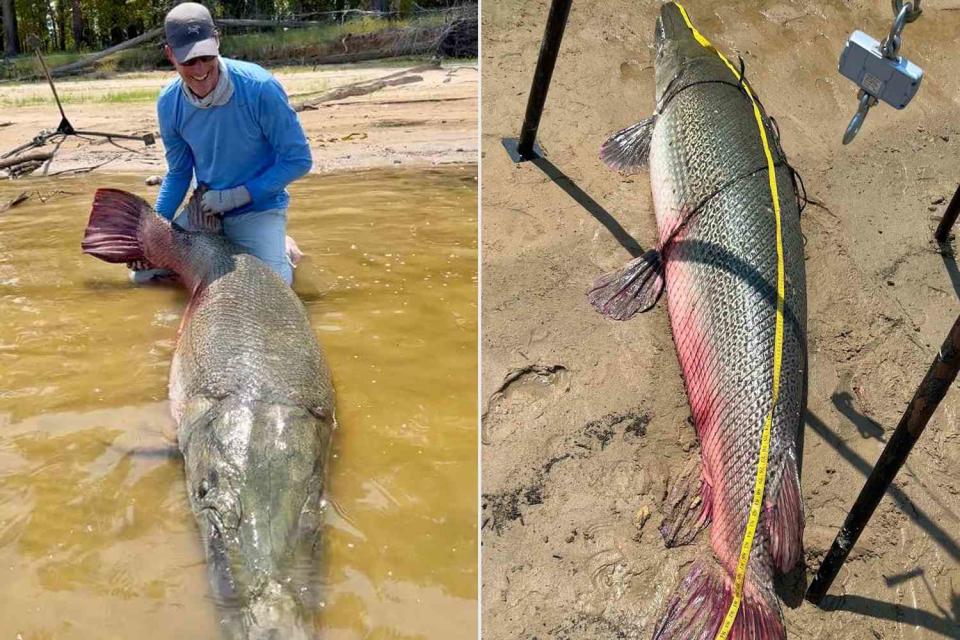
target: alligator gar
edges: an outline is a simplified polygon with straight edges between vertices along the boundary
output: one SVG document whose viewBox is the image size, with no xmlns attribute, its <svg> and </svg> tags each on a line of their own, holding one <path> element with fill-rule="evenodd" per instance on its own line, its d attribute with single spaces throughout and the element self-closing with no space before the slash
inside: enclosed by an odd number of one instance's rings
<svg viewBox="0 0 960 640">
<path fill-rule="evenodd" d="M 710 525 L 709 538 L 714 557 L 699 558 L 672 597 L 653 633 L 654 639 L 785 639 L 783 617 L 772 582 L 775 571 L 789 572 L 800 559 L 804 518 L 799 485 L 797 439 L 806 397 L 806 299 L 804 260 L 795 177 L 780 147 L 778 134 L 739 65 L 729 62 L 691 24 L 682 6 L 666 3 L 656 23 L 656 115 L 613 135 L 602 147 L 601 158 L 611 167 L 628 173 L 648 164 L 659 236 L 658 247 L 598 280 L 588 297 L 601 313 L 621 320 L 652 307 L 665 289 L 671 328 L 701 449 L 699 488 L 703 509 L 695 523 L 665 521 L 661 531 L 669 542 L 693 537 L 679 528 Z"/>
<path fill-rule="evenodd" d="M 225 637 L 239 640 L 304 639 L 316 636 L 311 630 L 311 599 L 319 557 L 324 474 L 334 425 L 334 395 L 326 362 L 299 297 L 268 267 L 218 235 L 187 231 L 161 218 L 143 199 L 122 191 L 101 188 L 96 194 L 82 246 L 85 252 L 108 262 L 147 261 L 153 265 L 175 271 L 191 293 L 182 321 L 170 372 L 169 395 L 185 465 L 187 492 L 205 549 L 211 585 Z M 195 195 L 190 207 L 200 204 Z"/>
</svg>

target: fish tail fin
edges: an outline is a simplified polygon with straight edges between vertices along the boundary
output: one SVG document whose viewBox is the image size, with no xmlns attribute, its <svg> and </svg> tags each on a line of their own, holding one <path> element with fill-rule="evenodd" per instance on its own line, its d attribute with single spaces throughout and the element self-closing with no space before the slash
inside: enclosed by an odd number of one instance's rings
<svg viewBox="0 0 960 640">
<path fill-rule="evenodd" d="M 775 503 L 766 509 L 765 521 L 771 544 L 770 550 L 775 566 L 780 572 L 785 573 L 793 569 L 802 555 L 802 538 L 804 526 L 804 515 L 800 491 L 799 478 L 795 461 L 789 456 L 785 464 L 779 492 Z"/>
<path fill-rule="evenodd" d="M 618 270 L 606 274 L 597 279 L 587 295 L 589 302 L 603 315 L 618 320 L 625 320 L 640 312 L 645 312 L 652 308 L 660 298 L 664 290 L 663 262 L 659 251 L 651 249 Z"/>
<path fill-rule="evenodd" d="M 644 167 L 648 162 L 653 132 L 657 117 L 654 115 L 615 133 L 601 146 L 600 158 L 611 169 L 625 173 L 632 173 Z"/>
<path fill-rule="evenodd" d="M 153 213 L 152 207 L 140 197 L 122 190 L 110 189 L 98 189 L 95 195 L 90 216 L 81 245 L 84 252 L 107 262 L 115 263 L 136 261 L 145 259 L 139 232 L 142 218 Z"/>
<path fill-rule="evenodd" d="M 652 640 L 714 640 L 729 610 L 733 597 L 733 580 L 724 569 L 713 561 L 695 563 L 671 598 L 653 633 Z M 776 596 L 771 589 L 759 596 L 763 591 L 753 588 L 748 584 L 729 635 L 729 640 L 785 640 L 786 633 Z"/>
</svg>

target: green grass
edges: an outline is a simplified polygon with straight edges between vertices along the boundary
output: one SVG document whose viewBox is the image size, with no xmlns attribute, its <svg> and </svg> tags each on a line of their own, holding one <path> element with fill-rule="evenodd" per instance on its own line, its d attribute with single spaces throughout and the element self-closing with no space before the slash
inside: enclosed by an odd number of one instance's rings
<svg viewBox="0 0 960 640">
<path fill-rule="evenodd" d="M 74 93 L 62 90 L 58 92 L 62 104 L 132 103 L 145 102 L 155 102 L 159 94 L 160 88 L 156 89 L 135 89 L 127 91 L 118 91 L 90 93 Z M 23 107 L 55 104 L 52 95 L 42 95 L 37 94 L 16 98 L 0 97 L 0 106 L 7 107 Z"/>
</svg>

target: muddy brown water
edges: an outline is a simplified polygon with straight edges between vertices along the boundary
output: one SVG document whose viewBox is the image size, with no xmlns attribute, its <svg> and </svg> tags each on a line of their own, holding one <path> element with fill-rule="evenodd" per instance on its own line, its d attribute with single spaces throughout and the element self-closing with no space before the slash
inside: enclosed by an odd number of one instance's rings
<svg viewBox="0 0 960 640">
<path fill-rule="evenodd" d="M 170 438 L 173 430 L 166 399 L 168 371 L 186 293 L 174 287 L 133 287 L 123 269 L 80 254 L 79 243 L 96 186 L 122 188 L 152 199 L 157 190 L 143 185 L 143 175 L 91 175 L 69 179 L 39 179 L 0 183 L 0 203 L 26 190 L 31 199 L 0 216 L 0 638 L 217 638 L 217 619 L 208 591 L 203 553 L 185 495 L 181 457 Z M 331 507 L 325 528 L 324 607 L 316 619 L 323 638 L 469 638 L 476 630 L 476 359 L 477 355 L 476 166 L 414 171 L 377 171 L 305 178 L 293 185 L 290 231 L 306 254 L 294 281 L 334 371 L 339 425 L 329 479 Z"/>
</svg>

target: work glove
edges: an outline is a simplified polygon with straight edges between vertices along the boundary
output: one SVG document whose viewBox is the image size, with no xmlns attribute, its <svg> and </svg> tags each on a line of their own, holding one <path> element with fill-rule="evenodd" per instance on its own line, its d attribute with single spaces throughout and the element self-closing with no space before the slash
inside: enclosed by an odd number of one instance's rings
<svg viewBox="0 0 960 640">
<path fill-rule="evenodd" d="M 241 185 L 230 189 L 218 190 L 210 190 L 203 194 L 202 199 L 202 208 L 204 212 L 225 213 L 237 208 L 245 205 L 251 201 L 251 197 L 246 187 Z"/>
<path fill-rule="evenodd" d="M 127 268 L 132 271 L 143 271 L 154 268 L 145 258 L 140 260 L 133 261 L 129 261 L 125 264 Z"/>
<path fill-rule="evenodd" d="M 204 207 L 193 206 L 187 208 L 188 218 L 191 230 L 219 235 L 222 231 L 222 214 L 208 209 Z"/>
</svg>

